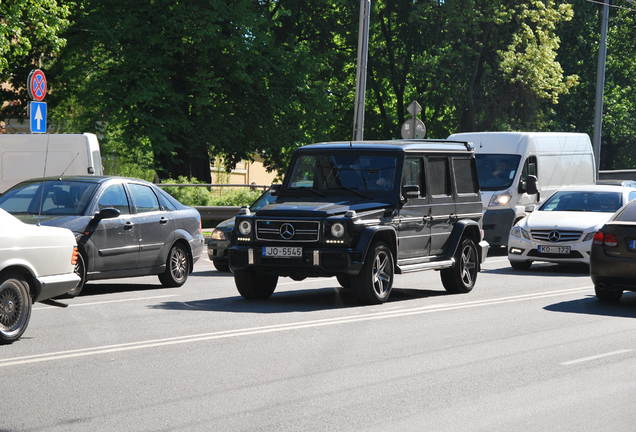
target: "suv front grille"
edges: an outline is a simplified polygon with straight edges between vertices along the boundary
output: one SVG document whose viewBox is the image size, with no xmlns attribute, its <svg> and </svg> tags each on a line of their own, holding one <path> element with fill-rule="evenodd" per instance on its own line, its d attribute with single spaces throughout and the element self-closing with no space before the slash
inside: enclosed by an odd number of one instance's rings
<svg viewBox="0 0 636 432">
<path fill-rule="evenodd" d="M 576 241 L 581 237 L 583 233 L 582 231 L 565 230 L 547 229 L 542 230 L 531 230 L 532 239 L 550 242 L 565 242 Z"/>
<path fill-rule="evenodd" d="M 320 224 L 318 221 L 278 220 L 256 220 L 256 236 L 257 240 L 284 242 L 317 242 L 319 239 Z"/>
</svg>

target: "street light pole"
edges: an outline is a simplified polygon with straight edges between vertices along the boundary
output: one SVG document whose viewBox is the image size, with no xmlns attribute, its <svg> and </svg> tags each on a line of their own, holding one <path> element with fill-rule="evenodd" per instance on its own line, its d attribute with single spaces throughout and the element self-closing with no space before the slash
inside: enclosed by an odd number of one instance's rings
<svg viewBox="0 0 636 432">
<path fill-rule="evenodd" d="M 360 8 L 359 31 L 357 59 L 356 91 L 354 109 L 353 132 L 353 140 L 360 141 L 364 139 L 364 124 L 366 84 L 367 70 L 368 48 L 371 0 L 360 0 Z"/>
<path fill-rule="evenodd" d="M 610 0 L 605 0 L 602 9 L 601 32 L 601 38 L 599 46 L 595 102 L 594 126 L 593 137 L 593 146 L 597 176 L 600 166 L 602 127 L 603 103 L 607 47 L 607 37 Z"/>
</svg>

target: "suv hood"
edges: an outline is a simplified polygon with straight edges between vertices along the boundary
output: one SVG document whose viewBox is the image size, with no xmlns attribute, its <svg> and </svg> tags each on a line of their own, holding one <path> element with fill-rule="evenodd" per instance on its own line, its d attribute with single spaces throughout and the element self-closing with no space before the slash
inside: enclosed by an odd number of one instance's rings
<svg viewBox="0 0 636 432">
<path fill-rule="evenodd" d="M 586 231 L 597 227 L 607 222 L 613 215 L 613 213 L 591 212 L 574 212 L 552 211 L 535 211 L 526 218 L 526 226 L 531 229 L 536 228 L 555 228 L 579 230 Z"/>
<path fill-rule="evenodd" d="M 325 202 L 289 201 L 270 204 L 262 208 L 256 212 L 256 216 L 307 217 L 326 217 L 344 214 L 347 210 L 353 210 L 357 212 L 362 212 L 376 210 L 382 210 L 392 205 L 390 203 L 382 202 L 376 202 L 343 200 L 335 202 Z"/>
</svg>

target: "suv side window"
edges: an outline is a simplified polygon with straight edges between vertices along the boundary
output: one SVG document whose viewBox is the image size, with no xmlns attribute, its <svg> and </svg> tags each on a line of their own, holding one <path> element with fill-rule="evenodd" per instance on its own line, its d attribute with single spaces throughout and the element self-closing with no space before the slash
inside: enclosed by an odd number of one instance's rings
<svg viewBox="0 0 636 432">
<path fill-rule="evenodd" d="M 430 187 L 430 194 L 433 196 L 450 196 L 451 194 L 450 172 L 449 167 L 449 162 L 447 157 L 430 157 L 428 160 Z"/>
<path fill-rule="evenodd" d="M 478 193 L 475 166 L 471 159 L 467 158 L 453 158 L 453 170 L 455 178 L 455 184 L 458 194 L 474 194 Z"/>
<path fill-rule="evenodd" d="M 404 161 L 403 171 L 402 178 L 401 186 L 411 185 L 415 185 L 419 186 L 420 190 L 420 196 L 426 196 L 426 187 L 423 172 L 423 161 L 421 157 L 407 157 Z"/>
<path fill-rule="evenodd" d="M 128 186 L 131 193 L 133 203 L 136 209 L 137 213 L 151 212 L 161 210 L 156 196 L 150 187 L 145 185 L 130 183 Z"/>
<path fill-rule="evenodd" d="M 122 184 L 117 184 L 106 187 L 107 188 L 102 194 L 98 201 L 98 209 L 101 210 L 105 208 L 114 208 L 120 211 L 120 214 L 124 215 L 130 213 L 129 206 L 129 202 Z"/>
</svg>

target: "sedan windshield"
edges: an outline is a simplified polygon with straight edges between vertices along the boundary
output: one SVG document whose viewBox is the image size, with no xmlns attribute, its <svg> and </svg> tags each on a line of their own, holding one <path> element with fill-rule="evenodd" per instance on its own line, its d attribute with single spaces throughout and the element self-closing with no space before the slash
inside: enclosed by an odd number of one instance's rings
<svg viewBox="0 0 636 432">
<path fill-rule="evenodd" d="M 71 215 L 83 215 L 97 185 L 91 182 L 57 181 L 51 181 L 22 183 L 15 186 L 0 197 L 0 208 L 12 214 Z"/>
<path fill-rule="evenodd" d="M 622 205 L 622 198 L 621 193 L 615 192 L 601 192 L 579 191 L 565 191 L 558 192 L 551 196 L 540 208 L 541 211 L 567 211 L 590 212 L 598 212 L 615 213 Z"/>
<path fill-rule="evenodd" d="M 330 193 L 338 193 L 353 194 L 368 199 L 393 191 L 395 184 L 397 157 L 392 155 L 342 153 L 335 152 L 331 154 L 305 154 L 298 157 L 290 172 L 286 186 L 287 190 L 301 189 L 313 191 L 318 196 L 325 196 Z"/>
<path fill-rule="evenodd" d="M 510 187 L 515 177 L 519 165 L 520 155 L 500 154 L 478 154 L 475 155 L 480 187 L 483 190 L 504 190 Z"/>
</svg>

